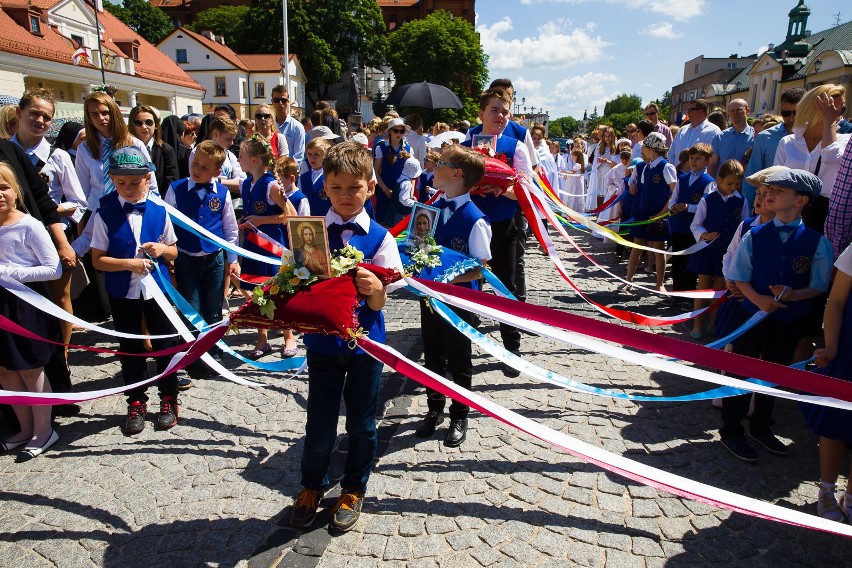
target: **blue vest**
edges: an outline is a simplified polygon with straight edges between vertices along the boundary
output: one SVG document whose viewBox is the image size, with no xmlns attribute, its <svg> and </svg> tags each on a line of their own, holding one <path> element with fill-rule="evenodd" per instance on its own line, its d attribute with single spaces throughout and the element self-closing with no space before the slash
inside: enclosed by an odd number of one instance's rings
<svg viewBox="0 0 852 568">
<path fill-rule="evenodd" d="M 442 214 L 439 214 L 434 236 L 436 243 L 441 246 L 470 256 L 469 240 L 470 234 L 475 224 L 481 219 L 489 219 L 473 202 L 469 201 L 453 212 L 445 224 L 442 219 Z M 466 282 L 457 285 L 478 290 L 478 282 Z"/>
<path fill-rule="evenodd" d="M 671 194 L 671 190 L 666 182 L 663 174 L 665 167 L 668 163 L 664 158 L 654 168 L 646 165 L 643 169 L 645 172 L 644 183 L 639 193 L 639 208 L 645 219 L 650 217 L 659 213 L 667 203 Z"/>
<path fill-rule="evenodd" d="M 326 194 L 324 187 L 324 175 L 319 177 L 315 183 L 312 180 L 312 172 L 310 170 L 301 174 L 299 181 L 299 190 L 308 198 L 311 212 L 311 215 L 318 216 L 325 216 L 331 207 L 331 203 Z"/>
<path fill-rule="evenodd" d="M 300 204 L 302 200 L 308 197 L 299 189 L 298 189 L 288 197 L 289 202 L 291 203 L 298 213 L 298 209 Z M 310 200 L 309 203 L 310 206 Z"/>
<path fill-rule="evenodd" d="M 725 201 L 717 190 L 704 196 L 707 208 L 707 214 L 703 225 L 708 232 L 717 232 L 721 235 L 717 241 L 727 247 L 742 219 L 742 211 L 744 200 L 741 196 L 731 196 Z"/>
<path fill-rule="evenodd" d="M 223 212 L 228 190 L 223 184 L 214 183 L 214 191 L 207 193 L 203 200 L 199 197 L 197 187 L 189 189 L 189 177 L 172 183 L 171 188 L 175 196 L 176 208 L 201 226 L 217 236 L 224 238 L 223 227 Z M 181 250 L 193 253 L 203 252 L 208 253 L 218 252 L 221 248 L 213 242 L 201 238 L 194 233 L 176 225 L 175 233 L 179 241 Z"/>
<path fill-rule="evenodd" d="M 518 202 L 509 198 L 504 196 L 482 195 L 472 195 L 471 199 L 483 213 L 487 215 L 491 222 L 496 222 L 503 221 L 514 218 L 518 208 Z M 504 154 L 508 160 L 508 164 L 512 167 L 514 155 L 518 140 L 509 136 L 503 135 L 498 138 L 496 150 L 497 154 Z M 461 143 L 469 148 L 472 144 L 472 139 Z"/>
<path fill-rule="evenodd" d="M 749 217 L 743 220 L 742 224 L 743 228 L 740 235 L 740 240 L 742 240 L 745 236 L 747 234 L 752 230 L 750 229 L 757 228 L 751 226 L 754 221 L 759 218 L 759 214 L 755 216 Z"/>
<path fill-rule="evenodd" d="M 527 128 L 517 122 L 509 120 L 502 134 L 513 138 L 520 142 L 525 143 L 527 131 Z M 475 134 L 481 134 L 483 127 L 481 123 L 469 129 L 468 134 L 471 140 Z"/>
<path fill-rule="evenodd" d="M 274 181 L 274 177 L 270 172 L 264 173 L 254 184 L 251 174 L 242 183 L 241 193 L 243 201 L 243 216 L 257 215 L 259 216 L 280 215 L 284 212 L 278 205 L 267 203 L 267 189 L 270 181 Z M 264 224 L 256 227 L 280 243 L 286 243 L 285 237 L 286 231 L 283 224 L 273 223 L 275 224 Z"/>
<path fill-rule="evenodd" d="M 167 214 L 165 207 L 147 200 L 145 211 L 142 216 L 142 223 L 139 243 L 137 243 L 127 219 L 127 214 L 123 209 L 117 192 L 112 192 L 100 199 L 100 206 L 98 212 L 105 224 L 109 243 L 106 253 L 109 257 L 121 259 L 130 259 L 135 258 L 140 244 L 150 242 L 161 242 L 165 231 Z M 106 290 L 109 295 L 116 298 L 126 298 L 131 278 L 131 271 L 127 270 L 104 273 Z M 160 265 L 164 265 L 162 258 L 157 259 Z"/>
<path fill-rule="evenodd" d="M 429 199 L 429 193 L 427 189 L 434 176 L 434 172 L 427 172 L 424 170 L 419 179 L 416 190 L 416 196 L 418 201 L 425 204 Z"/>
<path fill-rule="evenodd" d="M 348 347 L 348 341 L 333 335 L 315 334 L 304 334 L 304 341 L 306 348 L 325 355 L 361 355 L 365 353 L 361 348 L 353 350 Z M 370 308 L 364 299 L 356 310 L 360 327 L 367 332 L 369 338 L 379 343 L 385 343 L 386 339 L 384 319 L 382 310 L 375 311 Z M 386 229 L 371 219 L 369 231 L 366 235 L 353 235 L 348 244 L 361 251 L 364 255 L 365 261 L 369 262 L 377 253 L 387 233 Z M 329 248 L 333 251 L 339 249 L 339 244 L 329 242 Z"/>
<path fill-rule="evenodd" d="M 697 178 L 693 184 L 689 184 L 690 172 L 678 176 L 678 198 L 675 204 L 697 205 L 704 195 L 704 190 L 707 185 L 714 179 L 705 172 Z M 694 218 L 694 213 L 686 211 L 669 217 L 669 222 L 672 232 L 680 234 L 691 234 L 690 225 Z"/>
<path fill-rule="evenodd" d="M 751 283 L 757 294 L 770 295 L 769 285 L 786 285 L 793 289 L 799 289 L 809 287 L 812 261 L 822 236 L 818 232 L 802 224 L 791 234 L 786 243 L 782 244 L 773 221 L 751 229 L 753 270 Z M 787 308 L 777 310 L 768 316 L 783 323 L 790 323 L 811 311 L 811 299 L 785 303 Z M 756 313 L 757 307 L 746 299 L 741 305 L 750 313 Z"/>
</svg>

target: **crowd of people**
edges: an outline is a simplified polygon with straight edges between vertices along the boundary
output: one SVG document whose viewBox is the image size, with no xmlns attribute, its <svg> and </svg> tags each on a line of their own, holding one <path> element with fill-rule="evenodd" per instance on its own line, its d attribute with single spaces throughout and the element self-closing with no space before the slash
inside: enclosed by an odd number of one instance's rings
<svg viewBox="0 0 852 568">
<path fill-rule="evenodd" d="M 815 356 L 822 373 L 851 380 L 849 336 L 852 331 L 852 248 L 852 154 L 843 87 L 832 85 L 783 92 L 778 115 L 762 115 L 751 121 L 747 101 L 734 98 L 725 109 L 712 109 L 706 100 L 691 101 L 684 125 L 667 125 L 654 102 L 644 107 L 644 119 L 620 132 L 605 124 L 561 147 L 541 124 L 526 128 L 510 116 L 515 94 L 511 80 L 498 79 L 479 97 L 479 123 L 436 124 L 426 131 L 421 116 L 391 113 L 353 129 L 324 103 L 302 121 L 292 116 L 286 88 L 275 87 L 270 103 L 255 106 L 254 120 L 238 119 L 231 105 L 219 105 L 203 116 L 164 117 L 147 104 L 134 106 L 126 120 L 110 94 L 96 90 L 85 98 L 83 123 L 65 122 L 52 146 L 45 138 L 55 113 L 55 100 L 49 89 L 28 89 L 12 112 L 0 114 L 0 192 L 0 278 L 23 283 L 70 314 L 78 294 L 90 294 L 104 314 L 85 314 L 91 319 L 110 317 L 118 336 L 123 384 L 136 385 L 146 377 L 146 353 L 153 352 L 158 374 L 165 370 L 176 330 L 158 303 L 149 275 L 169 281 L 206 324 L 221 322 L 224 302 L 232 295 L 248 299 L 257 283 L 278 273 L 276 265 L 236 255 L 236 247 L 270 256 L 255 234 L 289 248 L 288 219 L 297 216 L 324 216 L 330 252 L 351 244 L 377 265 L 402 270 L 399 250 L 389 230 L 422 202 L 435 206 L 435 243 L 480 260 L 521 302 L 526 300 L 524 261 L 529 229 L 514 190 L 484 185 L 483 139 L 494 154 L 524 176 L 541 176 L 571 210 L 597 216 L 598 223 L 629 230 L 629 241 L 654 250 L 630 247 L 624 291 L 630 294 L 641 267 L 654 275 L 656 291 L 665 294 L 726 287 L 731 297 L 718 312 L 705 310 L 707 300 L 694 300 L 691 337 L 725 336 L 760 309 L 769 315 L 725 349 L 786 365 Z M 336 337 L 308 333 L 300 337 L 307 356 L 309 390 L 301 491 L 294 504 L 291 522 L 300 528 L 312 523 L 329 481 L 327 473 L 341 401 L 345 400 L 349 451 L 331 526 L 346 531 L 358 520 L 376 450 L 376 413 L 382 364 Z M 72 389 L 67 350 L 0 330 L 0 386 L 11 391 L 68 392 Z M 821 473 L 818 515 L 840 521 L 852 515 L 852 493 L 835 494 L 846 443 L 852 443 L 852 413 L 810 405 L 802 410 L 820 440 Z M 775 455 L 787 455 L 786 445 L 771 432 L 773 398 L 763 395 L 722 398 L 721 442 L 735 457 L 752 462 L 760 459 L 749 440 Z M 469 390 L 473 383 L 472 345 L 423 302 L 421 325 L 426 367 Z M 17 423 L 0 448 L 24 461 L 38 457 L 58 441 L 49 406 L 12 406 Z M 51 317 L 0 285 L 0 314 L 45 338 L 70 344 L 73 322 Z M 212 373 L 210 366 L 196 361 L 183 376 L 168 372 L 156 381 L 161 409 L 151 416 L 158 430 L 173 428 L 179 420 L 178 394 Z M 372 272 L 359 267 L 355 283 L 364 300 L 358 309 L 359 323 L 374 341 L 384 341 L 383 307 L 389 290 Z M 316 227 L 304 223 L 298 234 L 300 262 L 313 274 L 328 273 L 327 257 L 316 247 Z M 146 386 L 126 390 L 128 409 L 121 429 L 128 435 L 141 433 L 149 419 Z M 446 397 L 428 389 L 427 410 L 415 432 L 420 439 L 433 436 L 445 418 Z M 443 444 L 455 448 L 466 440 L 468 406 L 453 400 Z M 520 330 L 501 323 L 500 337 L 507 352 L 521 354 Z M 268 330 L 259 328 L 248 358 L 258 360 L 272 352 Z M 229 246 L 172 222 L 171 207 Z M 301 346 L 292 330 L 283 332 L 282 358 L 296 357 Z M 454 285 L 479 289 L 479 270 L 452 279 Z M 53 407 L 56 416 L 80 412 L 77 404 Z M 459 318 L 476 327 L 475 315 L 459 310 Z M 615 247 L 613 262 L 623 261 L 625 245 Z M 515 378 L 521 372 L 505 365 L 503 374 Z"/>
</svg>

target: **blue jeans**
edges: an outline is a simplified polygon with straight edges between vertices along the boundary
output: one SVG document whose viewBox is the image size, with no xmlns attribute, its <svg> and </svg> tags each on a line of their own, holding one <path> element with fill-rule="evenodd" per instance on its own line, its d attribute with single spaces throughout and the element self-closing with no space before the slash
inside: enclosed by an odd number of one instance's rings
<svg viewBox="0 0 852 568">
<path fill-rule="evenodd" d="M 224 254 L 221 249 L 218 253 L 212 253 L 205 256 L 193 256 L 179 252 L 174 264 L 175 270 L 176 287 L 179 292 L 209 325 L 223 320 L 221 313 L 224 294 Z"/>
<path fill-rule="evenodd" d="M 308 350 L 307 355 L 309 385 L 305 444 L 301 462 L 302 484 L 305 488 L 323 490 L 329 487 L 328 468 L 330 459 L 336 438 L 341 396 L 346 404 L 346 431 L 349 438 L 348 450 L 341 487 L 345 491 L 364 492 L 376 456 L 377 444 L 376 414 L 378 410 L 380 378 L 383 365 L 368 355 L 324 355 Z"/>
</svg>

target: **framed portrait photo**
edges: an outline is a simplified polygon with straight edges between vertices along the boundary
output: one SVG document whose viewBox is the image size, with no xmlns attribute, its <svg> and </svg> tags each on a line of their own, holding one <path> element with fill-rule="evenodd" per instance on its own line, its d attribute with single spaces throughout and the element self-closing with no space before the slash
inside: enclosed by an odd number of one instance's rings
<svg viewBox="0 0 852 568">
<path fill-rule="evenodd" d="M 325 218 L 320 216 L 309 216 L 307 217 L 288 217 L 287 222 L 290 244 L 294 255 L 294 259 L 297 265 L 307 268 L 310 273 L 317 276 L 330 277 L 331 273 L 330 253 Z"/>
<path fill-rule="evenodd" d="M 488 154 L 492 156 L 496 154 L 497 144 L 497 136 L 493 135 L 488 135 L 478 134 L 473 136 L 472 141 L 472 148 L 479 150 L 484 150 L 488 152 Z"/>
<path fill-rule="evenodd" d="M 426 235 L 433 236 L 435 232 L 440 209 L 439 209 L 419 203 L 417 203 L 413 206 L 408 227 L 406 243 L 418 245 L 421 243 Z"/>
</svg>

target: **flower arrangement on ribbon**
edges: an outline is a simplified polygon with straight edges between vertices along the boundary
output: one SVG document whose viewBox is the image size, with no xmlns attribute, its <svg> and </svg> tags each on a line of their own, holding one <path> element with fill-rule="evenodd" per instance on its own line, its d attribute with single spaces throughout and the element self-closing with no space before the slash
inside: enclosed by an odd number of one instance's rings
<svg viewBox="0 0 852 568">
<path fill-rule="evenodd" d="M 252 303 L 258 306 L 259 312 L 270 320 L 274 319 L 275 305 L 271 297 L 281 295 L 292 295 L 309 286 L 320 279 L 317 275 L 311 273 L 307 268 L 296 263 L 292 251 L 286 250 L 282 256 L 282 262 L 277 274 L 252 291 Z M 363 253 L 350 245 L 346 245 L 336 253 L 331 262 L 332 277 L 342 276 L 358 266 L 364 259 Z"/>
<path fill-rule="evenodd" d="M 411 242 L 405 251 L 410 258 L 411 262 L 403 268 L 407 273 L 414 274 L 418 274 L 426 268 L 433 268 L 441 265 L 441 254 L 443 251 L 443 246 L 437 245 L 433 235 L 427 235 L 419 242 Z"/>
<path fill-rule="evenodd" d="M 116 86 L 103 84 L 104 85 L 95 85 L 91 87 L 91 92 L 103 92 L 107 94 L 114 99 L 116 93 L 118 89 Z"/>
</svg>

